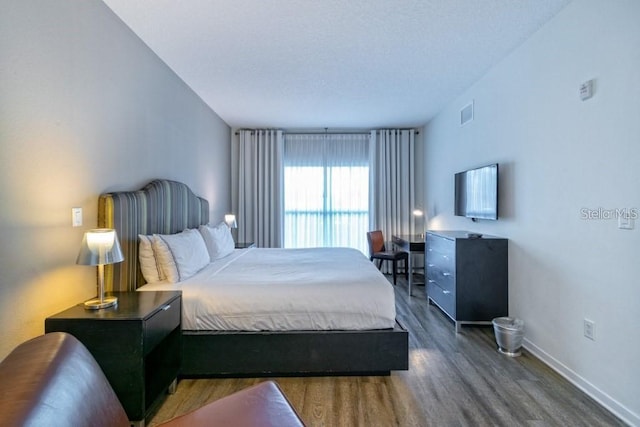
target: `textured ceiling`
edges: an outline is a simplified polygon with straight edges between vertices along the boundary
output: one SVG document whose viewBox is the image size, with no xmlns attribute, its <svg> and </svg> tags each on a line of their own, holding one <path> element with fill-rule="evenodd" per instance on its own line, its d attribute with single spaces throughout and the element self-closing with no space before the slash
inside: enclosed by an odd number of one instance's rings
<svg viewBox="0 0 640 427">
<path fill-rule="evenodd" d="M 104 0 L 107 5 L 224 120 L 233 127 L 331 128 L 410 127 L 424 125 L 449 102 L 461 93 L 568 4 L 570 0 L 210 0 Z"/>
</svg>

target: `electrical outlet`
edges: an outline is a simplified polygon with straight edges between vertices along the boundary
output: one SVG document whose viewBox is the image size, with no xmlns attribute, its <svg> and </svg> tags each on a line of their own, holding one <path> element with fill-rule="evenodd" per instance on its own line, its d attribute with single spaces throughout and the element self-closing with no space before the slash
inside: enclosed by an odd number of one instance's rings
<svg viewBox="0 0 640 427">
<path fill-rule="evenodd" d="M 634 227 L 634 220 L 631 216 L 627 215 L 620 215 L 618 218 L 618 227 L 619 229 L 623 229 L 632 230 Z"/>
<path fill-rule="evenodd" d="M 593 95 L 594 84 L 594 80 L 592 79 L 581 84 L 579 90 L 581 100 L 584 101 L 592 97 Z"/>
<path fill-rule="evenodd" d="M 595 322 L 591 320 L 585 318 L 583 323 L 584 329 L 584 335 L 585 337 L 595 341 Z"/>
</svg>

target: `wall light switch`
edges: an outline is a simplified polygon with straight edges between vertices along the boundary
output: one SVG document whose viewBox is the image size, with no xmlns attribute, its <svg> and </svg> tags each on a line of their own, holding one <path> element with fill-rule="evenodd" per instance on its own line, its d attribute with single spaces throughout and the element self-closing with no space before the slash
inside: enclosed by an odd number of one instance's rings
<svg viewBox="0 0 640 427">
<path fill-rule="evenodd" d="M 72 226 L 74 227 L 78 227 L 82 226 L 83 223 L 82 208 L 76 207 L 77 208 L 72 208 Z"/>
</svg>

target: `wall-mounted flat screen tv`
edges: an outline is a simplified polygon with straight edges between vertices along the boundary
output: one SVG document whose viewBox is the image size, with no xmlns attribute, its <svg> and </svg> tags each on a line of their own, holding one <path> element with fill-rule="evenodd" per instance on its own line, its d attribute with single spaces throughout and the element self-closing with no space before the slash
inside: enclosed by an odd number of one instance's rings
<svg viewBox="0 0 640 427">
<path fill-rule="evenodd" d="M 455 174 L 455 198 L 454 215 L 468 217 L 474 219 L 479 219 L 498 220 L 498 163 L 460 172 Z"/>
</svg>

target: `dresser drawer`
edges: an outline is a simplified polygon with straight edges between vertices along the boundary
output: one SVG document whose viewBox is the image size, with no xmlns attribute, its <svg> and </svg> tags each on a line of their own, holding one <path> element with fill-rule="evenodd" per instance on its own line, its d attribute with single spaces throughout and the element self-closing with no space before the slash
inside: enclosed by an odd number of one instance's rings
<svg viewBox="0 0 640 427">
<path fill-rule="evenodd" d="M 442 254 L 449 254 L 453 255 L 455 251 L 455 241 L 436 235 L 428 233 L 426 239 L 426 252 L 438 252 Z"/>
<path fill-rule="evenodd" d="M 436 247 L 429 246 L 425 256 L 426 260 L 426 272 L 428 280 L 436 283 L 442 288 L 451 291 L 455 291 L 455 262 L 453 245 L 441 244 L 443 240 L 450 243 L 447 239 L 435 237 Z M 427 241 L 431 241 L 431 235 Z"/>
<path fill-rule="evenodd" d="M 144 337 L 144 354 L 148 353 L 151 350 L 177 327 L 179 327 L 181 318 L 181 298 L 176 298 L 164 305 L 150 317 L 145 320 L 144 325 L 145 330 Z"/>
<path fill-rule="evenodd" d="M 429 247 L 426 252 L 425 258 L 426 258 L 428 264 L 442 266 L 446 266 L 453 270 L 455 263 L 455 255 L 454 251 L 445 251 L 440 248 L 433 248 Z"/>
<path fill-rule="evenodd" d="M 452 241 L 438 237 L 432 237 L 428 234 L 425 253 L 425 258 L 429 264 L 444 266 L 447 266 L 453 269 L 455 264 L 455 246 Z"/>
<path fill-rule="evenodd" d="M 427 282 L 427 293 L 428 297 L 453 319 L 456 320 L 456 314 L 455 293 L 451 291 L 442 288 L 435 283 L 431 282 Z"/>
<path fill-rule="evenodd" d="M 427 279 L 428 282 L 431 282 L 436 284 L 442 288 L 451 292 L 455 292 L 455 275 L 454 270 L 444 269 L 439 266 L 428 266 Z"/>
</svg>

